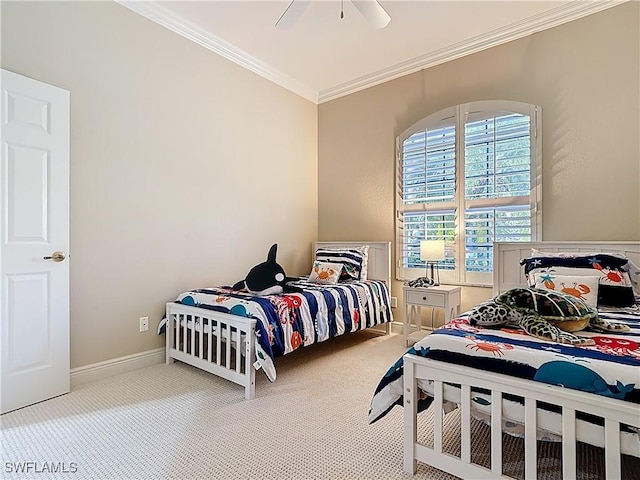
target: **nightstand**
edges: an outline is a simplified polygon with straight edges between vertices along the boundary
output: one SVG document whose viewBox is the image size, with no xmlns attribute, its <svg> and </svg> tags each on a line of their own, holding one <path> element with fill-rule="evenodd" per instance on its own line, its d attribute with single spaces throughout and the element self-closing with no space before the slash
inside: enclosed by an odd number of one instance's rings
<svg viewBox="0 0 640 480">
<path fill-rule="evenodd" d="M 418 341 L 416 333 L 420 334 L 421 339 L 424 335 L 422 332 L 422 324 L 420 312 L 422 307 L 428 307 L 432 308 L 431 317 L 431 332 L 434 328 L 434 308 L 444 309 L 445 323 L 449 322 L 453 318 L 452 314 L 456 316 L 460 314 L 461 296 L 461 287 L 457 286 L 443 285 L 438 286 L 424 287 L 411 287 L 407 286 L 403 287 L 404 301 L 403 332 L 404 347 L 408 347 L 409 341 Z M 417 328 L 417 332 L 409 333 L 412 318 L 414 324 Z M 455 314 L 452 313 L 455 308 Z"/>
</svg>

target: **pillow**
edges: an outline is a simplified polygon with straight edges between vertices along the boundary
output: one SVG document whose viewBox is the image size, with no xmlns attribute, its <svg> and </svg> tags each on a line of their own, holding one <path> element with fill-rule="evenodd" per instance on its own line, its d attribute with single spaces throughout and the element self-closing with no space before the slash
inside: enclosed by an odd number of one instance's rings
<svg viewBox="0 0 640 480">
<path fill-rule="evenodd" d="M 343 267 L 343 263 L 338 263 L 322 262 L 316 261 L 310 274 L 308 280 L 310 282 L 320 284 L 327 284 L 334 285 L 338 283 Z"/>
<path fill-rule="evenodd" d="M 532 272 L 530 275 L 530 282 L 532 287 L 557 291 L 571 295 L 581 299 L 590 306 L 597 307 L 598 300 L 599 280 L 600 276 L 562 275 L 557 275 L 554 273 L 540 273 Z"/>
<path fill-rule="evenodd" d="M 596 269 L 600 271 L 607 270 L 617 270 L 626 271 L 628 268 L 628 260 L 626 257 L 609 254 L 598 253 L 598 254 L 578 254 L 571 256 L 535 256 L 523 259 L 520 264 L 525 266 L 525 274 L 535 268 L 558 266 Z"/>
<path fill-rule="evenodd" d="M 320 248 L 316 250 L 314 262 L 341 263 L 343 266 L 339 281 L 360 280 L 367 280 L 368 253 L 369 245 L 362 246 L 346 248 Z"/>
<path fill-rule="evenodd" d="M 531 257 L 536 257 L 567 258 L 584 257 L 591 257 L 597 255 L 601 255 L 603 252 L 546 252 L 538 250 L 535 248 L 531 248 Z M 626 257 L 624 255 L 616 253 L 607 253 L 606 255 L 626 260 Z"/>
<path fill-rule="evenodd" d="M 599 276 L 598 299 L 597 306 L 628 307 L 636 305 L 631 281 L 628 272 L 628 261 L 625 257 L 608 254 L 594 254 L 590 255 L 563 257 L 537 257 L 525 258 L 521 262 L 525 269 L 525 275 L 531 286 L 536 275 L 545 275 Z M 535 274 L 532 279 L 531 274 Z"/>
</svg>

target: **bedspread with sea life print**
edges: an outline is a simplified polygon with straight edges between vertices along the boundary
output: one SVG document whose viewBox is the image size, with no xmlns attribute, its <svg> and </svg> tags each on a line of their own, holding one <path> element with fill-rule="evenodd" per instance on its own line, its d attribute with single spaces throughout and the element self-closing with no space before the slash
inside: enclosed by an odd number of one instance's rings
<svg viewBox="0 0 640 480">
<path fill-rule="evenodd" d="M 276 377 L 274 358 L 287 354 L 299 348 L 324 341 L 330 338 L 376 326 L 393 321 L 389 292 L 384 282 L 376 280 L 352 281 L 335 285 L 320 285 L 301 280 L 288 283 L 304 290 L 300 293 L 258 296 L 250 293 L 234 291 L 229 287 L 215 287 L 192 290 L 180 294 L 174 302 L 230 314 L 256 319 L 256 360 L 270 381 L 274 381 Z M 166 320 L 164 318 L 157 329 L 159 334 L 164 332 Z"/>
<path fill-rule="evenodd" d="M 636 313 L 599 313 L 599 317 L 627 324 L 631 331 L 618 333 L 610 332 L 581 331 L 578 335 L 591 337 L 596 345 L 574 346 L 541 340 L 528 335 L 518 327 L 480 328 L 469 325 L 465 314 L 438 329 L 417 343 L 406 352 L 441 361 L 555 385 L 640 404 L 640 315 Z M 401 356 L 379 382 L 372 399 L 369 414 L 369 423 L 379 420 L 395 406 L 403 404 L 403 359 Z M 503 430 L 515 436 L 524 436 L 524 409 L 521 401 L 505 395 L 503 405 L 504 413 Z M 562 428 L 560 412 L 549 407 L 548 411 L 539 412 L 538 440 L 560 441 Z M 491 392 L 472 389 L 472 416 L 484 422 L 490 422 Z M 621 433 L 621 452 L 640 457 L 640 440 L 637 427 L 625 426 Z M 587 437 L 582 440 L 600 447 L 602 424 L 592 418 L 581 418 L 577 411 L 577 419 L 583 423 L 580 429 Z M 418 409 L 425 410 L 432 402 L 433 382 L 419 380 L 418 385 L 421 391 Z M 460 401 L 460 390 L 454 385 L 444 384 L 445 407 L 447 411 L 454 409 Z"/>
</svg>

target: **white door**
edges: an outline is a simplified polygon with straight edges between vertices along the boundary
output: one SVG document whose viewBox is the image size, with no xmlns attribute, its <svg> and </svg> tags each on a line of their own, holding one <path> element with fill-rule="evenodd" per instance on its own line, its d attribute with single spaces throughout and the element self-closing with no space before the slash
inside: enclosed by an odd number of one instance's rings
<svg viewBox="0 0 640 480">
<path fill-rule="evenodd" d="M 69 236 L 69 92 L 2 69 L 1 86 L 2 121 L 1 130 L 0 217 L 0 314 L 1 318 L 0 339 L 1 376 L 0 409 L 3 413 L 65 393 L 70 391 L 69 348 L 69 262 L 68 258 Z"/>
</svg>

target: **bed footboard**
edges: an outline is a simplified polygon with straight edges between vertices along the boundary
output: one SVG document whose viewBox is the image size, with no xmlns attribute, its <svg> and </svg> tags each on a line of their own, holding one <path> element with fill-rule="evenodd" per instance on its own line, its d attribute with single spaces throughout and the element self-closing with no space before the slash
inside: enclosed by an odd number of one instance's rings
<svg viewBox="0 0 640 480">
<path fill-rule="evenodd" d="M 255 398 L 255 369 L 253 365 L 255 358 L 255 319 L 226 314 L 206 309 L 172 303 L 166 303 L 166 362 L 170 363 L 176 360 L 189 364 L 245 387 L 245 399 Z"/>
<path fill-rule="evenodd" d="M 524 398 L 524 478 L 535 479 L 537 474 L 537 451 L 538 401 L 560 406 L 562 414 L 562 478 L 576 478 L 576 412 L 584 412 L 604 419 L 604 423 L 605 473 L 607 479 L 621 479 L 621 442 L 620 423 L 640 428 L 640 419 L 636 405 L 614 399 L 578 391 L 450 364 L 414 355 L 406 354 L 404 358 L 404 468 L 407 473 L 416 474 L 417 460 L 462 478 L 494 479 L 506 478 L 503 472 L 502 429 L 503 395 L 509 394 Z M 472 388 L 482 388 L 491 392 L 490 448 L 491 456 L 490 469 L 471 462 L 471 414 Z M 445 383 L 460 385 L 460 457 L 443 452 L 443 387 Z M 433 448 L 417 440 L 417 402 L 419 393 L 418 380 L 432 380 L 434 389 L 432 408 L 433 414 Z"/>
</svg>

